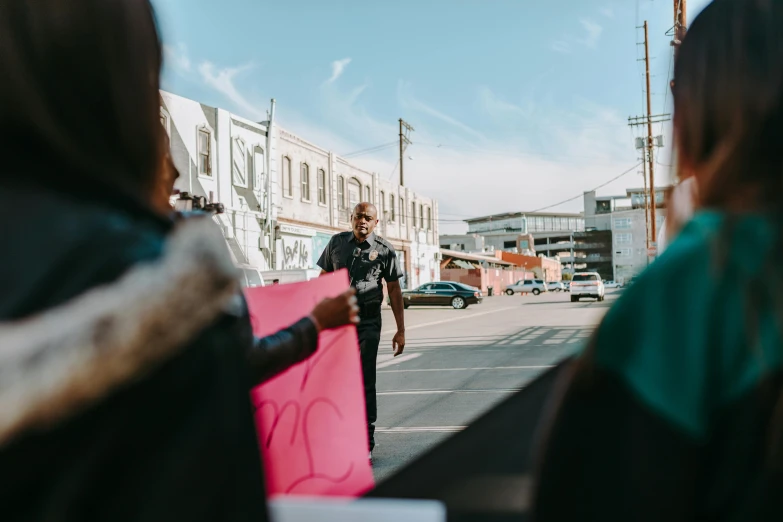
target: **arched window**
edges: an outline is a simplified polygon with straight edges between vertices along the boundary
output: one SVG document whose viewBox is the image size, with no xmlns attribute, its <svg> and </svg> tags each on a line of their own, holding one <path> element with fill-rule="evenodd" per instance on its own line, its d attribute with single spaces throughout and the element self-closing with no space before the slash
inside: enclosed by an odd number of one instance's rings
<svg viewBox="0 0 783 522">
<path fill-rule="evenodd" d="M 414 200 L 412 203 L 411 201 L 411 222 L 414 228 L 418 227 L 417 226 L 417 221 L 416 204 Z"/>
<path fill-rule="evenodd" d="M 210 130 L 206 127 L 203 126 L 198 129 L 198 174 L 204 176 L 212 176 L 212 157 L 211 153 L 212 149 L 212 137 Z"/>
<path fill-rule="evenodd" d="M 318 200 L 319 204 L 326 205 L 327 201 L 326 180 L 326 173 L 324 169 L 318 169 L 318 177 L 317 181 L 318 185 Z"/>
<path fill-rule="evenodd" d="M 391 222 L 395 222 L 396 218 L 395 198 L 393 194 L 390 194 L 389 199 L 390 216 L 390 220 Z"/>
<path fill-rule="evenodd" d="M 311 201 L 310 182 L 310 174 L 309 167 L 306 163 L 302 163 L 300 168 L 301 178 L 301 196 L 302 200 L 307 202 Z"/>
<path fill-rule="evenodd" d="M 361 194 L 362 194 L 360 182 L 355 178 L 351 178 L 348 183 L 348 208 L 352 211 L 361 201 Z"/>
<path fill-rule="evenodd" d="M 379 219 L 384 220 L 385 222 L 386 218 L 386 206 L 385 193 L 382 191 L 380 191 L 379 198 L 380 207 L 379 212 L 380 212 Z"/>
<path fill-rule="evenodd" d="M 434 230 L 433 225 L 432 208 L 428 206 L 427 211 L 427 226 L 428 230 Z"/>
<path fill-rule="evenodd" d="M 338 176 L 338 205 L 340 209 L 345 209 L 346 205 L 345 198 L 345 181 L 343 176 Z"/>
<path fill-rule="evenodd" d="M 370 203 L 372 203 L 372 191 L 370 185 L 366 185 L 365 188 L 365 196 L 364 201 Z"/>
</svg>

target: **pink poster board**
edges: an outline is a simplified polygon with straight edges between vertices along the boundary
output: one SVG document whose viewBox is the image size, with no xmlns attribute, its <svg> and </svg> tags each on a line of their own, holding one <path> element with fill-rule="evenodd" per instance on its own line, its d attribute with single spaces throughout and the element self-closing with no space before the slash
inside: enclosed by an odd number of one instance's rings
<svg viewBox="0 0 783 522">
<path fill-rule="evenodd" d="M 355 326 L 320 333 L 318 350 L 312 357 L 251 391 L 251 395 L 266 477 L 268 495 L 359 496 L 374 486 L 369 454 L 359 350 Z M 323 298 L 336 296 L 348 288 L 349 282 L 345 270 L 306 282 L 248 289 L 246 293 L 255 335 L 260 337 L 271 334 L 292 324 L 310 313 L 314 306 Z"/>
</svg>

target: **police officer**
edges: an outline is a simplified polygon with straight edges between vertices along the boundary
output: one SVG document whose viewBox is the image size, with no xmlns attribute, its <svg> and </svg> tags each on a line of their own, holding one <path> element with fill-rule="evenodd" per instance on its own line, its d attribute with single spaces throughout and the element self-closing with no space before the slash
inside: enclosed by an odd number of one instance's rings
<svg viewBox="0 0 783 522">
<path fill-rule="evenodd" d="M 376 386 L 376 362 L 381 333 L 381 307 L 383 299 L 382 278 L 386 281 L 391 304 L 397 327 L 392 343 L 395 357 L 403 352 L 405 344 L 405 335 L 402 294 L 399 283 L 402 273 L 394 248 L 385 240 L 375 235 L 374 230 L 378 222 L 378 213 L 376 207 L 370 203 L 360 203 L 354 209 L 352 216 L 352 231 L 340 233 L 332 237 L 317 263 L 323 274 L 344 268 L 348 270 L 351 284 L 356 290 L 359 306 L 360 321 L 357 327 L 360 348 L 367 416 L 370 459 L 375 445 L 374 434 L 377 415 Z"/>
</svg>

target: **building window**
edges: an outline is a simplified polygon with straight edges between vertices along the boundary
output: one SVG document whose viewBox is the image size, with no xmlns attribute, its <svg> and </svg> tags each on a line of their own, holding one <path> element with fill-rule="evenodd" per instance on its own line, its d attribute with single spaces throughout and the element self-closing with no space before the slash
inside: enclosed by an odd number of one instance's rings
<svg viewBox="0 0 783 522">
<path fill-rule="evenodd" d="M 255 147 L 253 155 L 254 187 L 257 192 L 265 192 L 264 182 L 265 162 L 265 154 L 263 149 L 259 147 Z"/>
<path fill-rule="evenodd" d="M 390 194 L 389 198 L 390 216 L 390 220 L 391 222 L 395 222 L 396 217 L 395 198 L 393 194 Z"/>
<path fill-rule="evenodd" d="M 540 232 L 544 231 L 544 218 L 542 217 L 536 217 L 535 220 L 536 231 Z"/>
<path fill-rule="evenodd" d="M 302 163 L 300 168 L 301 180 L 302 200 L 307 202 L 311 201 L 310 182 L 310 178 L 309 167 L 306 163 Z"/>
<path fill-rule="evenodd" d="M 427 226 L 428 230 L 433 230 L 432 209 L 433 208 L 429 207 L 427 209 Z"/>
<path fill-rule="evenodd" d="M 517 247 L 517 245 L 516 241 L 504 241 L 504 249 L 513 249 Z"/>
<path fill-rule="evenodd" d="M 351 178 L 348 183 L 348 204 L 351 211 L 361 202 L 362 192 L 362 188 L 360 182 L 354 178 Z"/>
<path fill-rule="evenodd" d="M 242 139 L 238 138 L 233 140 L 232 155 L 232 175 L 233 185 L 247 188 L 248 184 L 248 179 L 247 175 L 248 171 L 247 164 L 247 155 L 244 142 Z"/>
<path fill-rule="evenodd" d="M 632 222 L 631 218 L 615 218 L 614 221 L 614 228 L 617 229 L 630 229 L 632 225 Z"/>
<path fill-rule="evenodd" d="M 170 128 L 170 117 L 167 111 L 166 111 L 161 107 L 160 113 L 160 117 L 161 123 L 164 128 L 169 136 L 170 136 L 171 133 Z"/>
<path fill-rule="evenodd" d="M 205 129 L 199 129 L 198 134 L 199 175 L 210 176 L 212 175 L 212 171 L 211 167 L 212 163 L 211 150 L 211 133 Z"/>
<path fill-rule="evenodd" d="M 326 184 L 326 172 L 322 169 L 318 169 L 318 200 L 319 204 L 326 205 L 327 201 Z"/>
<path fill-rule="evenodd" d="M 630 233 L 618 233 L 620 234 L 616 234 L 616 243 L 619 244 L 631 244 L 632 242 L 632 234 Z"/>
<path fill-rule="evenodd" d="M 412 201 L 411 206 L 411 221 L 414 228 L 416 228 L 417 224 L 416 203 Z"/>
<path fill-rule="evenodd" d="M 380 191 L 379 198 L 380 206 L 381 206 L 379 218 L 385 221 L 387 220 L 386 213 L 386 206 L 385 193 L 382 191 Z"/>
<path fill-rule="evenodd" d="M 372 192 L 371 188 L 368 184 L 365 188 L 365 202 L 372 203 Z"/>
<path fill-rule="evenodd" d="M 617 249 L 615 252 L 616 256 L 621 257 L 631 257 L 632 255 L 632 249 L 630 248 L 620 248 L 622 249 Z"/>
<path fill-rule="evenodd" d="M 424 219 L 423 205 L 420 204 L 419 207 L 419 213 L 420 227 L 418 228 L 424 229 L 424 224 L 425 226 Z"/>
<path fill-rule="evenodd" d="M 406 220 L 405 219 L 405 211 L 406 213 L 404 197 L 399 199 L 400 205 L 400 214 L 401 224 L 405 224 Z"/>
<path fill-rule="evenodd" d="M 291 159 L 285 156 L 282 159 L 282 173 L 283 195 L 290 198 L 293 197 L 293 192 L 292 194 L 293 186 L 292 180 Z"/>
<path fill-rule="evenodd" d="M 338 205 L 340 209 L 345 209 L 346 205 L 345 204 L 345 181 L 343 176 L 338 176 Z"/>
</svg>

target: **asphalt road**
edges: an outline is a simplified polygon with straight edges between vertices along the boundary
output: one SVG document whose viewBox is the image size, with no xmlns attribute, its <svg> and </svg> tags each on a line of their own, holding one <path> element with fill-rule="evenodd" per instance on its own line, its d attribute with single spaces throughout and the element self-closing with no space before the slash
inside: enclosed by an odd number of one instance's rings
<svg viewBox="0 0 783 522">
<path fill-rule="evenodd" d="M 391 339 L 396 329 L 391 310 L 383 310 L 383 333 L 378 360 L 378 403 L 379 411 L 373 469 L 378 482 L 397 469 L 463 428 L 506 396 L 522 388 L 540 373 L 581 346 L 618 294 L 607 290 L 607 299 L 600 303 L 590 299 L 572 304 L 568 293 L 554 293 L 538 296 L 496 296 L 463 310 L 441 307 L 411 308 L 406 311 L 407 346 L 404 354 L 396 359 L 391 357 Z"/>
</svg>

